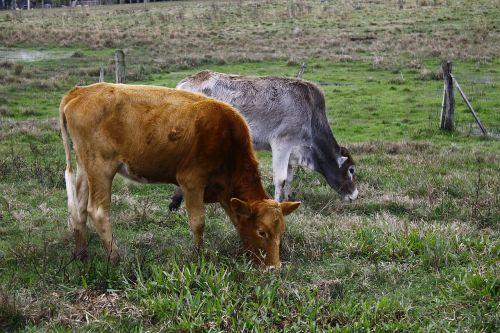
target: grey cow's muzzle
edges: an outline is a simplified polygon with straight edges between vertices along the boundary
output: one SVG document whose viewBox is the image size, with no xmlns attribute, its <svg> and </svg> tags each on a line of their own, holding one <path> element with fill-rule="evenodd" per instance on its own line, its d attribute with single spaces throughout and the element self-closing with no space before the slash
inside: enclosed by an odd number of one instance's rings
<svg viewBox="0 0 500 333">
<path fill-rule="evenodd" d="M 356 188 L 352 193 L 348 194 L 343 197 L 343 200 L 348 202 L 356 200 L 358 196 L 358 191 Z"/>
</svg>

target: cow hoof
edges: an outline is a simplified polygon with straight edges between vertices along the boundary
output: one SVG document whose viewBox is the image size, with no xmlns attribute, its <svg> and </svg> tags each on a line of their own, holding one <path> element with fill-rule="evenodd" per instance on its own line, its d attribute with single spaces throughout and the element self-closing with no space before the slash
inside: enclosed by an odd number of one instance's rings
<svg viewBox="0 0 500 333">
<path fill-rule="evenodd" d="M 169 209 L 171 212 L 175 212 L 180 208 L 181 202 L 182 201 L 178 200 L 180 201 L 174 200 L 173 199 L 169 205 Z"/>
<path fill-rule="evenodd" d="M 277 266 L 276 266 L 270 265 L 272 266 L 264 266 L 263 270 L 265 271 L 263 272 L 279 272 L 281 269 L 281 265 Z"/>
<path fill-rule="evenodd" d="M 88 257 L 88 249 L 86 248 L 79 248 L 81 249 L 76 249 L 74 253 L 73 254 L 74 258 L 83 262 L 83 261 L 87 261 Z"/>
<path fill-rule="evenodd" d="M 121 257 L 118 251 L 114 251 L 108 256 L 108 260 L 114 265 L 118 265 L 120 263 L 121 259 Z"/>
</svg>

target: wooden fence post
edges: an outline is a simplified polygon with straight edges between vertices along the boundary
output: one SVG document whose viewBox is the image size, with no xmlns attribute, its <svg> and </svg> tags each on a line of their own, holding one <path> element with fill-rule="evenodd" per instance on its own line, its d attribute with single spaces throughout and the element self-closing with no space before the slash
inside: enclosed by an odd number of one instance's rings
<svg viewBox="0 0 500 333">
<path fill-rule="evenodd" d="M 449 131 L 453 131 L 454 127 L 454 108 L 455 104 L 454 97 L 454 92 L 453 79 L 451 74 L 452 70 L 452 63 L 449 61 L 442 65 L 444 81 L 444 101 L 442 110 L 441 115 L 440 124 L 440 128 Z"/>
<path fill-rule="evenodd" d="M 100 67 L 99 82 L 104 82 L 104 68 L 105 67 L 101 66 Z"/>
<path fill-rule="evenodd" d="M 115 63 L 116 79 L 116 83 L 126 83 L 125 68 L 125 56 L 123 51 L 121 50 L 116 50 L 115 53 Z"/>
</svg>

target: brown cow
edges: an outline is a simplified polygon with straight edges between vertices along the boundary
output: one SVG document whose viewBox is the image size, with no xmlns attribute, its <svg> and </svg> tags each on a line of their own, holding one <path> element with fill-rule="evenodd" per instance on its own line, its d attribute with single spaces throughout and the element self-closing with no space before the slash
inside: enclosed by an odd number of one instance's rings
<svg viewBox="0 0 500 333">
<path fill-rule="evenodd" d="M 112 237 L 109 213 L 111 201 L 111 184 L 116 173 L 139 182 L 179 184 L 185 195 L 189 221 L 196 248 L 202 247 L 204 224 L 204 203 L 219 202 L 225 210 L 238 232 L 244 246 L 252 253 L 256 261 L 262 251 L 265 256 L 264 263 L 268 266 L 280 266 L 279 245 L 285 228 L 283 216 L 289 214 L 299 206 L 300 202 L 287 202 L 279 203 L 270 199 L 263 188 L 248 127 L 243 117 L 230 105 L 199 94 L 161 87 L 101 83 L 88 86 L 73 88 L 62 100 L 60 106 L 60 120 L 67 165 L 65 175 L 71 226 L 73 227 L 76 245 L 76 255 L 83 260 L 87 255 L 86 218 L 89 213 L 111 260 L 117 263 L 120 258 L 116 244 Z M 72 170 L 68 132 L 72 140 L 77 160 L 76 186 Z"/>
</svg>

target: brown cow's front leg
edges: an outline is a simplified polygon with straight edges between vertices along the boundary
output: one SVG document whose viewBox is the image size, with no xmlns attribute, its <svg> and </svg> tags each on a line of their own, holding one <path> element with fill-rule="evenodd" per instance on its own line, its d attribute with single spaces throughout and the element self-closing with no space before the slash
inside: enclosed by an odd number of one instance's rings
<svg viewBox="0 0 500 333">
<path fill-rule="evenodd" d="M 108 170 L 104 170 L 104 168 L 93 174 L 88 170 L 89 190 L 89 198 L 88 211 L 95 225 L 97 231 L 106 250 L 109 259 L 113 264 L 117 264 L 120 260 L 119 252 L 112 234 L 110 219 L 111 187 L 114 174 Z"/>
<path fill-rule="evenodd" d="M 203 189 L 197 188 L 189 189 L 185 186 L 181 185 L 182 192 L 184 193 L 185 202 L 189 220 L 190 225 L 193 236 L 194 243 L 197 250 L 200 250 L 203 246 L 204 218 L 204 204 L 203 199 L 204 193 Z"/>
</svg>

